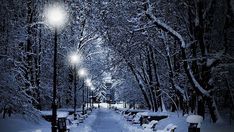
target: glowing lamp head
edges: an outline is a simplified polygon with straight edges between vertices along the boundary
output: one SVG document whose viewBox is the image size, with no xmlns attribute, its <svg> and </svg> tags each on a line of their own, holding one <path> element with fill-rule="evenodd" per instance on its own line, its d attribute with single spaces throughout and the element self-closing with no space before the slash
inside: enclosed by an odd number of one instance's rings
<svg viewBox="0 0 234 132">
<path fill-rule="evenodd" d="M 91 90 L 94 91 L 95 89 L 94 85 L 93 87 L 92 85 Z"/>
<path fill-rule="evenodd" d="M 86 69 L 84 68 L 83 68 L 79 70 L 78 73 L 80 77 L 84 77 L 87 76 L 88 73 Z"/>
<path fill-rule="evenodd" d="M 74 54 L 70 56 L 70 60 L 72 64 L 77 64 L 81 62 L 81 56 L 77 54 Z"/>
<path fill-rule="evenodd" d="M 47 10 L 46 14 L 46 18 L 49 24 L 50 25 L 54 27 L 61 27 L 66 21 L 66 16 L 67 16 L 66 12 L 62 7 L 58 5 L 56 5 L 49 7 Z"/>
<path fill-rule="evenodd" d="M 85 82 L 87 86 L 91 87 L 92 85 L 91 79 L 86 79 Z"/>
</svg>

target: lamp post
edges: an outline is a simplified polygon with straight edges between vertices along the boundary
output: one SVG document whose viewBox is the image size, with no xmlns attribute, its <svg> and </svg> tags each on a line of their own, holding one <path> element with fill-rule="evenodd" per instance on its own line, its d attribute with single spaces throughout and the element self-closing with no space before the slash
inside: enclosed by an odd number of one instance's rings
<svg viewBox="0 0 234 132">
<path fill-rule="evenodd" d="M 48 9 L 46 13 L 46 18 L 48 22 L 48 23 L 54 30 L 54 54 L 53 69 L 54 67 L 53 74 L 53 91 L 52 108 L 52 120 L 51 124 L 52 126 L 51 128 L 52 132 L 56 132 L 57 130 L 57 121 L 56 123 L 57 117 L 57 99 L 56 94 L 57 86 L 56 81 L 57 83 L 57 47 L 58 43 L 57 42 L 58 32 L 58 28 L 62 26 L 65 22 L 66 12 L 58 5 L 54 5 Z"/>
<path fill-rule="evenodd" d="M 91 79 L 86 79 L 85 82 L 87 86 L 87 106 L 88 108 L 88 103 L 89 101 L 88 96 L 89 92 L 88 91 L 88 87 L 91 87 L 89 88 L 93 87 L 92 84 Z"/>
<path fill-rule="evenodd" d="M 91 89 L 91 95 L 89 97 L 89 105 L 91 109 L 92 107 L 92 99 L 93 91 Z"/>
<path fill-rule="evenodd" d="M 93 92 L 95 89 L 92 85 L 91 90 L 91 98 L 92 96 L 91 101 L 91 106 L 93 109 L 93 100 L 94 102 Z"/>
<path fill-rule="evenodd" d="M 80 69 L 78 73 L 80 77 L 84 77 L 87 76 L 87 70 L 85 68 L 81 68 L 83 69 Z M 82 93 L 82 115 L 84 115 L 84 111 L 85 105 L 84 100 L 85 102 L 84 98 L 86 98 L 84 96 L 85 88 L 83 88 Z"/>
<path fill-rule="evenodd" d="M 78 119 L 77 118 L 76 108 L 77 104 L 77 87 L 76 89 L 77 85 L 77 69 L 76 71 L 77 67 L 77 64 L 80 63 L 81 59 L 80 55 L 76 54 L 74 54 L 70 57 L 71 61 L 71 62 L 74 66 L 74 73 L 73 71 L 74 77 L 74 120 Z"/>
<path fill-rule="evenodd" d="M 89 101 L 88 100 L 88 96 L 89 92 L 88 91 L 88 86 L 86 89 L 86 105 L 88 110 L 88 105 Z"/>
<path fill-rule="evenodd" d="M 92 102 L 90 104 L 92 109 L 93 107 L 93 90 L 91 88 L 91 98 L 90 102 Z"/>
<path fill-rule="evenodd" d="M 85 92 L 83 87 L 82 94 L 82 115 L 84 115 L 85 114 L 84 109 L 85 109 L 84 96 L 84 92 Z"/>
<path fill-rule="evenodd" d="M 77 93 L 76 95 L 77 91 L 76 93 L 77 88 L 76 90 L 76 83 L 77 85 L 76 80 L 76 64 L 74 67 L 74 120 L 78 119 L 77 118 L 76 109 L 77 99 L 76 101 L 77 95 L 76 97 Z"/>
<path fill-rule="evenodd" d="M 57 95 L 56 97 L 57 91 L 55 90 L 57 90 L 56 86 L 57 87 L 56 81 L 57 83 L 57 28 L 55 28 L 54 39 L 54 61 L 53 66 L 54 64 L 53 83 L 53 94 L 52 109 L 52 132 L 56 132 L 57 130 L 57 125 L 56 121 L 57 117 L 57 103 L 56 99 Z"/>
</svg>

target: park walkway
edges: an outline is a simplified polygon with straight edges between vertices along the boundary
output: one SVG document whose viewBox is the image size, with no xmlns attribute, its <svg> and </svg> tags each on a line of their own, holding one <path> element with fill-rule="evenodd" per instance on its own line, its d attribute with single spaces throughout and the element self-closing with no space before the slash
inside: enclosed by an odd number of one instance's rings
<svg viewBox="0 0 234 132">
<path fill-rule="evenodd" d="M 122 126 L 119 121 L 116 117 L 116 113 L 113 112 L 113 111 L 105 109 L 99 109 L 96 115 L 96 118 L 91 126 L 93 132 L 122 132 L 124 131 L 122 127 Z"/>
</svg>

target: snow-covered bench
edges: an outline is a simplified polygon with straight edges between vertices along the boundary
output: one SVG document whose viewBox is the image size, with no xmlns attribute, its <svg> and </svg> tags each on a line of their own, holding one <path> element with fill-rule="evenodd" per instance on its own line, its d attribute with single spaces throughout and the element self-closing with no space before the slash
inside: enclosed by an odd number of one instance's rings
<svg viewBox="0 0 234 132">
<path fill-rule="evenodd" d="M 77 113 L 79 123 L 83 123 L 83 122 L 85 118 L 85 116 L 80 113 Z"/>
<path fill-rule="evenodd" d="M 155 130 L 155 127 L 158 122 L 159 121 L 153 120 L 147 124 L 143 124 L 142 127 L 145 129 L 151 129 Z"/>
<path fill-rule="evenodd" d="M 135 114 L 133 114 L 129 113 L 126 118 L 128 122 L 129 121 L 132 121 L 133 117 L 134 119 Z"/>
<path fill-rule="evenodd" d="M 175 130 L 177 126 L 171 123 L 169 124 L 162 130 L 158 130 L 155 132 L 174 132 L 174 130 Z"/>
<path fill-rule="evenodd" d="M 133 117 L 132 122 L 134 124 L 140 124 L 140 121 L 142 117 L 141 118 L 141 113 L 138 113 Z"/>
<path fill-rule="evenodd" d="M 203 122 L 203 117 L 199 115 L 190 115 L 186 118 L 186 122 L 190 123 L 189 124 L 189 131 L 190 129 L 193 130 L 195 129 L 199 131 L 201 126 L 202 120 Z"/>
</svg>

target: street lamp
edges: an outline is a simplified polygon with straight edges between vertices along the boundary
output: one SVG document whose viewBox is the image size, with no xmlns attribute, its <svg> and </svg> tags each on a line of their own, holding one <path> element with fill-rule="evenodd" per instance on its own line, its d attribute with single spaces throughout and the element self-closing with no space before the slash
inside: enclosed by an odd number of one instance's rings
<svg viewBox="0 0 234 132">
<path fill-rule="evenodd" d="M 92 96 L 91 101 L 91 105 L 93 109 L 94 96 L 93 98 L 93 92 L 95 89 L 95 87 L 93 85 L 91 88 L 91 98 Z"/>
<path fill-rule="evenodd" d="M 87 78 L 85 81 L 85 82 L 87 86 L 87 103 L 89 99 L 88 98 L 89 91 L 88 88 L 88 86 L 91 90 L 91 92 L 93 88 L 94 88 L 92 83 L 91 80 L 92 79 Z M 90 101 L 90 106 L 91 106 L 91 102 Z M 88 103 L 87 104 L 87 108 L 88 107 Z"/>
<path fill-rule="evenodd" d="M 85 80 L 85 82 L 87 86 L 87 106 L 88 108 L 89 98 L 88 100 L 89 91 L 88 87 L 91 88 L 92 86 L 91 78 L 90 80 L 89 78 Z"/>
<path fill-rule="evenodd" d="M 76 67 L 77 69 L 77 64 L 81 62 L 81 56 L 77 54 L 74 54 L 70 56 L 70 61 L 74 66 L 74 73 L 73 71 L 74 77 L 74 120 L 78 119 L 77 118 L 76 108 L 77 102 L 77 98 L 76 100 L 77 96 L 76 94 L 77 92 L 77 88 L 76 87 L 77 83 L 76 79 L 77 75 L 76 72 L 77 74 Z"/>
<path fill-rule="evenodd" d="M 91 87 L 92 85 L 91 79 L 86 79 L 85 82 L 88 87 Z"/>
<path fill-rule="evenodd" d="M 49 8 L 47 8 L 45 14 L 47 23 L 53 28 L 58 28 L 63 26 L 66 22 L 67 18 L 67 14 L 63 7 L 62 6 L 58 4 L 54 4 L 54 5 L 49 6 Z"/>
<path fill-rule="evenodd" d="M 66 11 L 60 6 L 56 4 L 46 10 L 45 15 L 46 15 L 46 19 L 48 23 L 54 30 L 54 58 L 53 65 L 54 69 L 53 74 L 53 92 L 52 109 L 52 123 L 51 121 L 52 128 L 52 132 L 56 132 L 57 130 L 57 125 L 56 121 L 57 117 L 57 105 L 56 92 L 57 88 L 56 84 L 57 80 L 57 39 L 58 33 L 57 33 L 58 28 L 63 26 L 65 22 L 66 18 Z"/>
<path fill-rule="evenodd" d="M 81 68 L 78 72 L 79 76 L 82 77 L 86 77 L 88 74 L 87 70 L 85 68 Z"/>
<path fill-rule="evenodd" d="M 72 54 L 70 57 L 70 62 L 73 64 L 79 64 L 80 63 L 82 59 L 80 58 L 82 58 L 80 54 Z"/>
<path fill-rule="evenodd" d="M 78 72 L 79 76 L 84 78 L 85 77 L 86 77 L 88 73 L 86 69 L 85 68 L 81 68 Z M 84 92 L 85 92 L 83 87 L 82 96 L 82 113 L 84 116 L 84 110 L 85 106 L 84 101 Z"/>
</svg>

